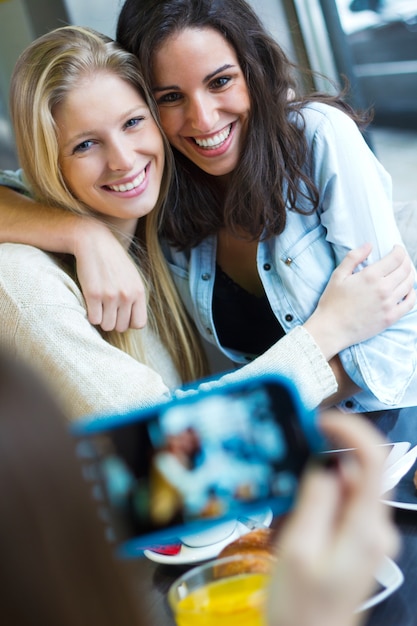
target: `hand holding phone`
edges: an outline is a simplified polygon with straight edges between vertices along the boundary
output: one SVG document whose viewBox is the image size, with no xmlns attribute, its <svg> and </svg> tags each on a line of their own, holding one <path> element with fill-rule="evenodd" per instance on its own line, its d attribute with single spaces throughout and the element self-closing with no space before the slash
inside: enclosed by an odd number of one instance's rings
<svg viewBox="0 0 417 626">
<path fill-rule="evenodd" d="M 268 376 L 250 379 L 244 383 L 228 385 L 164 403 L 151 409 L 104 417 L 92 418 L 74 425 L 72 431 L 78 442 L 77 451 L 82 460 L 86 477 L 92 481 L 95 497 L 112 539 L 117 542 L 120 555 L 133 556 L 153 543 L 170 543 L 180 535 L 200 532 L 215 523 L 255 512 L 269 506 L 276 515 L 289 511 L 296 494 L 299 478 L 310 455 L 323 449 L 323 439 L 316 425 L 316 414 L 304 407 L 294 386 L 285 378 Z"/>
</svg>

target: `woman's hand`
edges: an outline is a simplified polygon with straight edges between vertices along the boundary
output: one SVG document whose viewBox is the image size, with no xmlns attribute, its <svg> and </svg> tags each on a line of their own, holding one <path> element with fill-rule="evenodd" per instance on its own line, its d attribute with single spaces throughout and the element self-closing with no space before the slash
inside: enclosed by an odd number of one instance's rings
<svg viewBox="0 0 417 626">
<path fill-rule="evenodd" d="M 122 333 L 129 328 L 141 328 L 145 326 L 147 321 L 146 295 L 144 286 L 137 268 L 121 244 L 105 225 L 96 220 L 83 219 L 77 221 L 78 227 L 75 236 L 74 252 L 77 263 L 77 274 L 86 303 L 90 324 L 101 326 L 104 331 L 116 330 Z"/>
<path fill-rule="evenodd" d="M 387 256 L 355 273 L 353 272 L 367 257 L 371 250 L 371 244 L 364 244 L 360 248 L 350 251 L 340 265 L 335 269 L 314 313 L 304 325 L 313 337 L 328 360 L 343 349 L 354 344 L 365 340 L 385 330 L 413 308 L 416 300 L 416 294 L 414 289 L 415 269 L 405 249 L 397 244 Z"/>
<path fill-rule="evenodd" d="M 358 623 L 364 615 L 353 613 L 371 593 L 374 585 L 374 575 L 384 555 L 394 556 L 399 546 L 398 535 L 389 517 L 389 507 L 381 503 L 379 496 L 383 474 L 384 452 L 377 444 L 385 442 L 370 424 L 359 415 L 344 415 L 335 410 L 324 413 L 320 422 L 326 435 L 342 447 L 356 449 L 339 460 L 339 464 L 330 469 L 318 466 L 308 468 L 302 484 L 296 506 L 282 527 L 276 546 L 277 564 L 273 573 L 267 608 L 269 626 L 352 626 Z"/>
</svg>

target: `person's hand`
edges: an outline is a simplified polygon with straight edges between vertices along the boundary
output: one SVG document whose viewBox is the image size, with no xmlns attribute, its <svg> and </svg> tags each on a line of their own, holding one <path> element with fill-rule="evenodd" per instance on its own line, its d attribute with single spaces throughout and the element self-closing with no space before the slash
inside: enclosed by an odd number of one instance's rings
<svg viewBox="0 0 417 626">
<path fill-rule="evenodd" d="M 138 270 L 126 251 L 107 227 L 98 221 L 85 219 L 80 225 L 75 238 L 74 253 L 76 258 L 78 279 L 86 302 L 89 322 L 94 325 L 100 326 L 105 331 L 115 330 L 123 332 L 130 328 L 143 328 L 147 321 L 146 296 L 145 289 Z"/>
<path fill-rule="evenodd" d="M 379 498 L 385 454 L 377 444 L 385 442 L 369 422 L 357 415 L 344 415 L 336 411 L 328 411 L 321 417 L 321 424 L 326 435 L 342 447 L 355 448 L 333 468 L 314 466 L 308 469 L 301 486 L 296 506 L 283 525 L 276 544 L 277 562 L 273 573 L 267 601 L 268 626 L 352 626 L 360 621 L 364 616 L 354 612 L 373 591 L 374 575 L 384 556 L 394 556 L 399 546 L 398 535 L 389 517 L 389 509 Z"/>
<path fill-rule="evenodd" d="M 365 244 L 359 248 L 350 251 L 342 262 L 334 271 L 327 286 L 320 299 L 317 308 L 304 325 L 313 337 L 328 360 L 343 349 L 354 344 L 365 340 L 381 332 L 393 324 L 412 309 L 416 301 L 416 294 L 413 287 L 415 279 L 415 269 L 405 249 L 397 244 L 387 256 L 355 273 L 354 271 L 367 257 L 371 250 L 371 244 Z"/>
</svg>

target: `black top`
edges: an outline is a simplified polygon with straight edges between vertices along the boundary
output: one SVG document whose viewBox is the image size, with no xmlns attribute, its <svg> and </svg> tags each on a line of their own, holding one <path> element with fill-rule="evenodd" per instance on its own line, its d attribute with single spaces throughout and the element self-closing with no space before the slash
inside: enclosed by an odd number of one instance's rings
<svg viewBox="0 0 417 626">
<path fill-rule="evenodd" d="M 221 345 L 227 348 L 239 351 L 251 356 L 258 356 L 264 352 L 281 338 L 285 333 L 283 329 L 272 310 L 266 295 L 258 297 L 248 292 L 234 281 L 222 270 L 220 266 L 216 264 L 216 273 L 213 296 L 213 316 L 215 328 Z"/>
</svg>

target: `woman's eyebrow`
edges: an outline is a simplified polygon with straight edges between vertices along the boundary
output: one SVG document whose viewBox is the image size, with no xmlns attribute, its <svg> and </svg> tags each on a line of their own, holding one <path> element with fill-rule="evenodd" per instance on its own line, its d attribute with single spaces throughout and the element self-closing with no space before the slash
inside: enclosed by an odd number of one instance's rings
<svg viewBox="0 0 417 626">
<path fill-rule="evenodd" d="M 233 64 L 225 64 L 212 72 L 208 74 L 203 78 L 202 83 L 205 84 L 208 82 L 218 74 L 228 69 L 235 67 Z M 155 92 L 173 90 L 181 90 L 181 87 L 178 85 L 173 84 L 173 85 L 160 86 L 156 85 L 152 87 L 152 91 Z"/>
<path fill-rule="evenodd" d="M 203 83 L 207 83 L 208 82 L 218 74 L 228 69 L 235 67 L 234 65 L 230 64 L 224 64 L 224 65 L 220 67 L 204 77 L 203 82 Z"/>
</svg>

